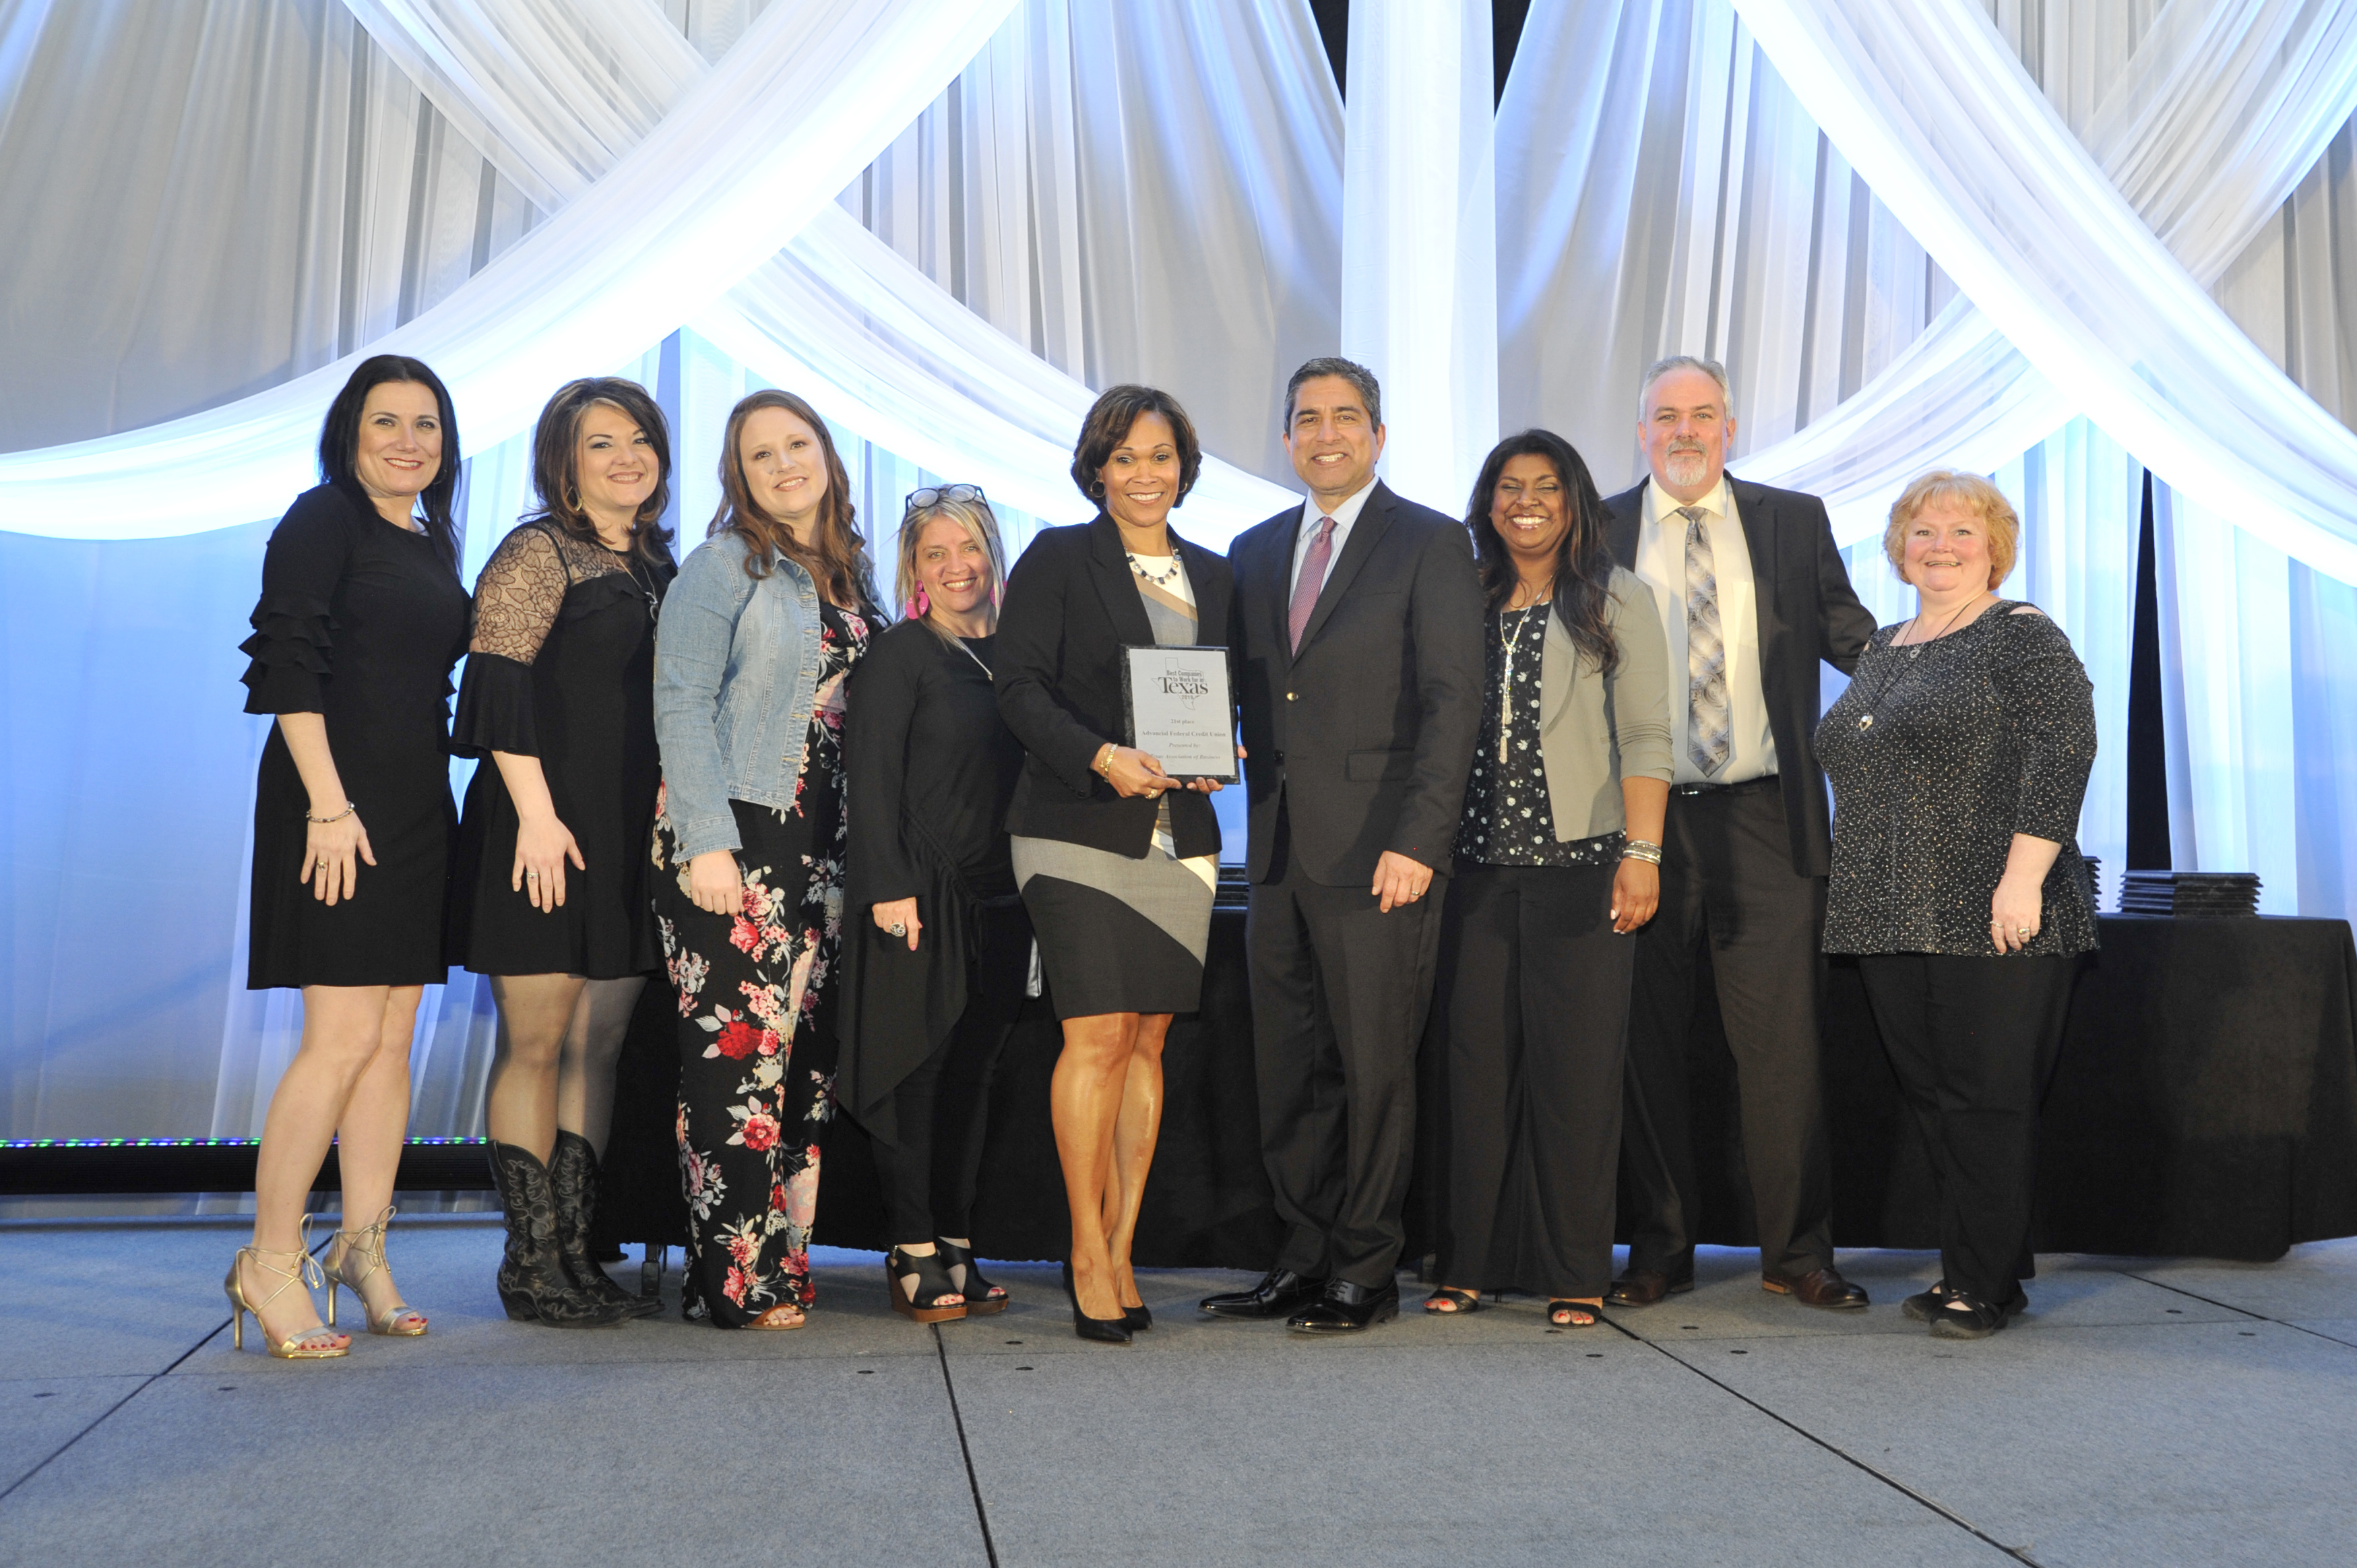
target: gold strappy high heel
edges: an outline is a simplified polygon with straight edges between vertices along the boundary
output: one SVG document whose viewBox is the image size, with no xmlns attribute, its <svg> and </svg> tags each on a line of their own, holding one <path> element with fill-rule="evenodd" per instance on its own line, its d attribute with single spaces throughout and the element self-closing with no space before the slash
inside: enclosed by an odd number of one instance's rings
<svg viewBox="0 0 2357 1568">
<path fill-rule="evenodd" d="M 336 1320 L 337 1285 L 350 1291 L 360 1301 L 369 1334 L 382 1336 L 416 1337 L 426 1334 L 429 1323 L 423 1313 L 398 1302 L 372 1319 L 367 1319 L 367 1302 L 361 1287 L 368 1277 L 387 1266 L 384 1251 L 385 1233 L 398 1208 L 389 1204 L 373 1223 L 357 1231 L 337 1230 L 323 1273 L 328 1284 L 327 1322 L 332 1328 Z M 350 1267 L 357 1257 L 364 1264 L 355 1273 Z"/>
<path fill-rule="evenodd" d="M 314 1288 L 325 1283 L 318 1264 L 308 1252 L 307 1231 L 310 1216 L 303 1217 L 303 1247 L 290 1252 L 249 1246 L 237 1250 L 223 1285 L 232 1308 L 233 1348 L 242 1350 L 242 1316 L 250 1312 L 254 1317 L 267 1354 L 274 1359 L 339 1359 L 349 1355 L 349 1339 L 330 1326 L 313 1326 L 275 1341 L 269 1339 L 261 1311 L 290 1287 Z M 281 1283 L 258 1305 L 249 1301 L 241 1278 L 241 1263 L 250 1255 L 258 1272 L 279 1276 Z M 272 1258 L 295 1259 L 295 1267 L 287 1270 L 267 1261 Z"/>
</svg>

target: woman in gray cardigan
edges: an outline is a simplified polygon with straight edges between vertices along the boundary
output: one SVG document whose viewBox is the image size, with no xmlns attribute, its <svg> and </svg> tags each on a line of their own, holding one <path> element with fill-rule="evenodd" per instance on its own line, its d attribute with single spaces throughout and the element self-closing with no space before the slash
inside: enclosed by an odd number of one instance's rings
<svg viewBox="0 0 2357 1568">
<path fill-rule="evenodd" d="M 1501 442 L 1486 461 L 1467 509 L 1488 602 L 1484 720 L 1465 802 L 1444 922 L 1440 983 L 1446 1029 L 1441 1281 L 1426 1309 L 1438 1315 L 1476 1311 L 1484 1293 L 1515 1288 L 1545 1294 L 1554 1325 L 1592 1326 L 1611 1276 L 1616 1168 L 1620 1140 L 1622 1059 L 1634 951 L 1624 939 L 1652 918 L 1659 899 L 1660 840 L 1672 770 L 1665 644 L 1649 589 L 1609 559 L 1604 507 L 1583 460 L 1559 435 L 1533 429 Z"/>
</svg>

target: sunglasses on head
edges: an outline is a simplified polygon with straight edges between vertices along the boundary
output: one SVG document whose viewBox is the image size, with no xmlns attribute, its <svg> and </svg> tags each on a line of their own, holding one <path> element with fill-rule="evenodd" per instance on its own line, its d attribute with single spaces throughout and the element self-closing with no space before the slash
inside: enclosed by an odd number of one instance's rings
<svg viewBox="0 0 2357 1568">
<path fill-rule="evenodd" d="M 942 487 L 928 487 L 910 492 L 904 501 L 904 518 L 946 502 L 962 503 L 983 501 L 986 499 L 981 486 L 959 483 Z"/>
</svg>

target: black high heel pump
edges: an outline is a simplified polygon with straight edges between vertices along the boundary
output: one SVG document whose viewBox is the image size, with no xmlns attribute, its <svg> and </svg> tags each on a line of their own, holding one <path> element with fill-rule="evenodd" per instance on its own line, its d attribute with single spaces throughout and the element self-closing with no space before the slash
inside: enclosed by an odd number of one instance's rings
<svg viewBox="0 0 2357 1568">
<path fill-rule="evenodd" d="M 1063 1265 L 1062 1281 L 1072 1308 L 1074 1332 L 1079 1337 L 1095 1342 L 1124 1345 L 1131 1344 L 1131 1336 L 1125 1316 L 1101 1320 L 1087 1316 L 1079 1305 L 1073 1271 L 1068 1260 Z"/>
</svg>

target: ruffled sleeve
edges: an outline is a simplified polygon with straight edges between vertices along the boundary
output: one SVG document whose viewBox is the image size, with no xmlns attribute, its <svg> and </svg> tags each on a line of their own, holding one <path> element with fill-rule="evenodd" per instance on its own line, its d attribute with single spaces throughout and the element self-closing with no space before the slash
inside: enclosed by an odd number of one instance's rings
<svg viewBox="0 0 2357 1568">
<path fill-rule="evenodd" d="M 270 536 L 264 557 L 262 593 L 250 619 L 254 633 L 239 645 L 252 660 L 241 680 L 249 690 L 243 711 L 258 714 L 325 712 L 323 682 L 332 675 L 333 600 L 353 550 L 348 501 L 331 489 L 323 486 L 300 497 Z"/>
<path fill-rule="evenodd" d="M 520 756 L 539 756 L 531 667 L 561 610 L 571 579 L 557 544 L 544 528 L 529 523 L 513 531 L 495 552 L 479 577 L 474 602 L 474 628 L 459 692 L 450 748 L 458 756 L 483 757 L 496 751 Z"/>
</svg>

